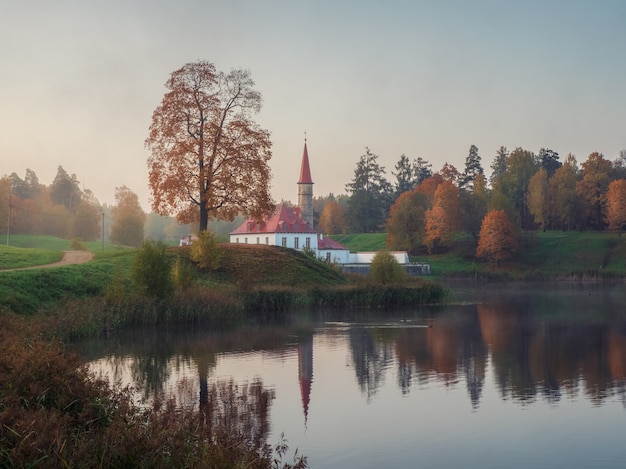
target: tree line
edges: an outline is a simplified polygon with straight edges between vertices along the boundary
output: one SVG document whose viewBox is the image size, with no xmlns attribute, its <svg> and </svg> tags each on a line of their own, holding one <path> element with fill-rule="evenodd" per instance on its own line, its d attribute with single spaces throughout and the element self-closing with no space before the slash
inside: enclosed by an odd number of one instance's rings
<svg viewBox="0 0 626 469">
<path fill-rule="evenodd" d="M 142 209 L 137 195 L 125 186 L 115 188 L 115 205 L 101 204 L 90 189 L 81 189 L 79 180 L 75 174 L 69 174 L 62 166 L 58 166 L 57 173 L 50 185 L 41 184 L 34 170 L 28 168 L 23 179 L 14 172 L 9 175 L 0 177 L 0 230 L 9 237 L 13 234 L 48 235 L 55 236 L 65 239 L 76 239 L 86 241 L 95 241 L 101 239 L 105 219 L 109 221 L 106 234 L 111 243 L 122 245 L 139 246 L 143 240 L 146 215 Z"/>
<path fill-rule="evenodd" d="M 347 196 L 336 197 L 332 194 L 316 200 L 320 230 L 328 234 L 386 231 L 388 244 L 391 249 L 405 250 L 412 254 L 423 252 L 437 253 L 446 250 L 460 233 L 468 233 L 476 244 L 476 255 L 498 262 L 511 256 L 516 251 L 521 231 L 534 230 L 608 230 L 620 232 L 626 227 L 626 150 L 614 161 L 607 160 L 601 153 L 593 152 L 580 165 L 570 153 L 562 163 L 557 152 L 543 147 L 536 153 L 520 148 L 510 151 L 501 146 L 493 159 L 490 178 L 486 178 L 478 148 L 471 144 L 462 172 L 446 162 L 436 173 L 429 162 L 419 157 L 412 161 L 403 153 L 392 171 L 394 182 L 388 181 L 385 168 L 378 163 L 378 156 L 367 147 L 356 165 L 353 178 L 346 186 Z"/>
</svg>

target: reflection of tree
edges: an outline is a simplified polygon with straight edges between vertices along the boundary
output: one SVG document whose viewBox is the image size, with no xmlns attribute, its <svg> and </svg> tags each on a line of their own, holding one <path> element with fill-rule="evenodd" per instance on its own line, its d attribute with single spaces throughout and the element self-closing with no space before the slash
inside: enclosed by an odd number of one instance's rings
<svg viewBox="0 0 626 469">
<path fill-rule="evenodd" d="M 535 399 L 536 391 L 529 368 L 528 351 L 530 337 L 527 323 L 523 320 L 526 309 L 521 302 L 504 303 L 486 304 L 477 304 L 477 310 L 480 327 L 484 340 L 491 350 L 495 378 L 501 394 L 505 398 L 509 395 L 515 399 L 522 401 L 531 401 Z"/>
<path fill-rule="evenodd" d="M 621 310 L 609 297 L 591 299 L 591 293 L 575 295 L 567 292 L 529 300 L 530 296 L 507 301 L 503 297 L 496 303 L 477 305 L 481 332 L 491 352 L 493 370 L 501 395 L 523 401 L 533 400 L 539 393 L 550 402 L 558 402 L 564 394 L 575 395 L 581 382 L 585 393 L 592 402 L 599 404 L 623 386 L 624 374 L 623 366 L 626 362 L 626 342 L 614 324 L 613 312 Z"/>
<path fill-rule="evenodd" d="M 461 366 L 465 376 L 467 391 L 473 408 L 478 409 L 484 384 L 488 353 L 487 348 L 482 338 L 479 324 L 474 315 L 470 316 L 467 314 L 463 317 L 467 318 L 463 326 L 463 331 L 460 356 Z"/>
<path fill-rule="evenodd" d="M 392 360 L 392 349 L 390 344 L 386 343 L 376 343 L 373 334 L 373 329 L 357 327 L 350 329 L 349 336 L 350 346 L 352 354 L 352 360 L 355 371 L 358 384 L 362 393 L 366 394 L 368 400 L 375 395 L 384 378 L 384 372 Z"/>
<path fill-rule="evenodd" d="M 398 364 L 398 381 L 403 394 L 409 393 L 414 378 L 426 383 L 432 377 L 448 385 L 458 384 L 460 372 L 465 376 L 467 390 L 473 407 L 478 407 L 484 383 L 487 358 L 487 350 L 482 339 L 478 323 L 465 307 L 459 316 L 452 315 L 440 317 L 434 327 L 400 329 L 395 342 Z"/>
<path fill-rule="evenodd" d="M 202 417 L 202 424 L 210 427 L 210 433 L 216 434 L 215 438 L 219 440 L 221 436 L 227 438 L 231 435 L 244 435 L 246 440 L 251 442 L 257 449 L 266 441 L 270 428 L 269 411 L 271 403 L 276 396 L 273 390 L 265 389 L 261 380 L 257 378 L 253 383 L 235 384 L 232 379 L 227 381 L 223 380 L 212 384 L 207 391 L 207 402 L 201 407 Z"/>
</svg>

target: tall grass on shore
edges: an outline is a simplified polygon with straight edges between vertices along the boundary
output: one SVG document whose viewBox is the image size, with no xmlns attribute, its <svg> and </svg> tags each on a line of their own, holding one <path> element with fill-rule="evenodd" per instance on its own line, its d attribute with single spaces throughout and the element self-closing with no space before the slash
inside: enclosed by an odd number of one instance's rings
<svg viewBox="0 0 626 469">
<path fill-rule="evenodd" d="M 269 431 L 268 416 L 273 394 L 258 380 L 251 384 L 237 385 L 231 381 L 219 382 L 207 388 L 207 396 L 197 405 L 180 407 L 173 399 L 165 401 L 156 399 L 151 407 L 138 407 L 133 401 L 131 390 L 127 388 L 112 388 L 108 383 L 93 376 L 75 355 L 68 354 L 56 343 L 42 340 L 38 324 L 31 319 L 5 313 L 0 315 L 0 341 L 3 345 L 3 352 L 0 356 L 0 467 L 131 467 L 142 468 L 197 467 L 306 468 L 306 458 L 295 455 L 293 465 L 281 462 L 288 448 L 283 440 L 274 449 L 265 442 Z"/>
<path fill-rule="evenodd" d="M 114 294 L 76 299 L 67 299 L 53 307 L 45 308 L 33 317 L 45 323 L 48 336 L 71 340 L 82 337 L 105 336 L 115 331 L 130 327 L 202 323 L 216 329 L 233 327 L 247 323 L 263 323 L 287 320 L 294 313 L 307 311 L 366 310 L 381 310 L 437 303 L 443 299 L 445 292 L 440 285 L 420 280 L 417 284 L 390 284 L 384 285 L 365 282 L 360 284 L 325 286 L 307 289 L 287 286 L 268 286 L 242 290 L 234 286 L 211 288 L 196 286 L 178 291 L 172 296 L 161 298 L 137 294 Z"/>
<path fill-rule="evenodd" d="M 243 310 L 241 302 L 233 288 L 214 289 L 197 287 L 180 291 L 171 297 L 161 298 L 137 294 L 109 295 L 76 299 L 68 299 L 53 307 L 46 308 L 42 311 L 48 332 L 63 339 L 71 339 L 107 335 L 115 331 L 130 327 L 181 324 L 207 323 L 216 328 L 230 327 L 243 322 Z"/>
</svg>

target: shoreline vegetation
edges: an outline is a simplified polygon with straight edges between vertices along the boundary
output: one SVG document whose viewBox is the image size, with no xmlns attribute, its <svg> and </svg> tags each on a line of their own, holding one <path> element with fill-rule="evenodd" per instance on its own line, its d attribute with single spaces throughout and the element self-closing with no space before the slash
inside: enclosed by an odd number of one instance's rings
<svg viewBox="0 0 626 469">
<path fill-rule="evenodd" d="M 4 350 L 0 365 L 0 467 L 123 467 L 208 467 L 240 465 L 245 467 L 274 468 L 307 467 L 306 457 L 294 453 L 292 462 L 284 462 L 289 450 L 284 439 L 272 447 L 267 444 L 269 408 L 274 395 L 259 382 L 240 385 L 230 382 L 218 383 L 208 390 L 208 398 L 191 408 L 181 408 L 177 402 L 155 400 L 150 407 L 134 404 L 131 389 L 121 389 L 89 374 L 79 358 L 73 355 L 65 344 L 80 337 L 105 337 L 136 326 L 167 327 L 179 324 L 201 324 L 217 329 L 256 323 L 289 321 L 294 313 L 330 311 L 377 311 L 444 302 L 446 290 L 435 281 L 454 279 L 485 281 L 531 280 L 622 281 L 626 278 L 626 243 L 622 238 L 604 233 L 525 233 L 518 257 L 498 267 L 473 260 L 471 239 L 460 237 L 449 251 L 434 256 L 420 255 L 411 260 L 430 264 L 433 275 L 426 278 L 404 277 L 393 267 L 380 277 L 350 275 L 298 251 L 269 246 L 217 244 L 209 238 L 200 257 L 188 247 L 169 247 L 149 242 L 140 250 L 45 237 L 14 236 L 19 247 L 0 247 L 0 336 Z M 96 253 L 90 262 L 45 269 L 7 271 L 2 269 L 57 262 L 61 251 L 78 248 Z M 372 234 L 335 237 L 352 250 L 384 250 L 384 235 Z M 224 402 L 220 409 L 206 403 Z"/>
<path fill-rule="evenodd" d="M 274 396 L 261 382 L 242 384 L 221 381 L 208 389 L 208 395 L 189 409 L 172 400 L 142 406 L 134 403 L 131 389 L 114 386 L 90 374 L 80 360 L 65 346 L 74 339 L 109 335 L 125 328 L 140 326 L 166 327 L 178 324 L 202 324 L 218 329 L 258 322 L 288 321 L 293 312 L 333 309 L 365 310 L 440 302 L 446 292 L 437 284 L 420 278 L 385 284 L 359 277 L 348 278 L 335 268 L 294 250 L 265 246 L 219 245 L 219 268 L 202 268 L 192 261 L 190 247 L 166 247 L 150 242 L 139 250 L 110 247 L 102 252 L 87 245 L 96 255 L 87 263 L 51 268 L 0 272 L 0 338 L 6 350 L 0 360 L 0 467 L 202 467 L 307 468 L 307 458 L 289 450 L 286 439 L 269 446 L 269 409 Z M 1 248 L 0 269 L 12 268 L 12 256 L 20 257 L 19 266 L 57 261 L 60 256 L 51 252 L 69 248 L 54 239 L 55 248 Z M 161 284 L 158 273 L 166 272 L 166 283 Z M 136 277 L 143 276 L 143 286 Z"/>
</svg>

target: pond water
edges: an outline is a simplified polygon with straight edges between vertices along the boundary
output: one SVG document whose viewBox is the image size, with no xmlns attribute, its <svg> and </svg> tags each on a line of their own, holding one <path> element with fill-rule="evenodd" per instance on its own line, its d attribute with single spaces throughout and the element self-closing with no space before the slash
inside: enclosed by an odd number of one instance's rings
<svg viewBox="0 0 626 469">
<path fill-rule="evenodd" d="M 291 449 L 308 456 L 309 467 L 440 467 L 489 468 L 564 467 L 623 467 L 626 456 L 626 294 L 625 286 L 537 285 L 490 284 L 476 287 L 450 284 L 454 304 L 436 308 L 421 308 L 385 316 L 369 313 L 311 314 L 290 325 L 250 327 L 220 334 L 201 330 L 136 331 L 110 339 L 81 343 L 78 348 L 94 370 L 135 386 L 148 400 L 156 394 L 178 395 L 179 401 L 198 402 L 202 383 L 232 378 L 236 384 L 259 380 L 276 394 L 270 410 L 269 443 L 275 444 L 283 431 Z"/>
</svg>

